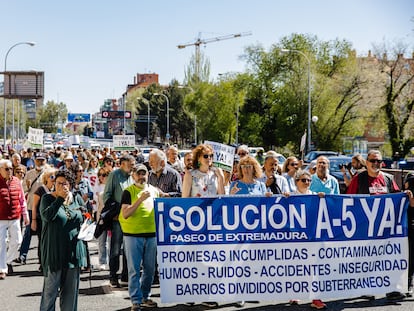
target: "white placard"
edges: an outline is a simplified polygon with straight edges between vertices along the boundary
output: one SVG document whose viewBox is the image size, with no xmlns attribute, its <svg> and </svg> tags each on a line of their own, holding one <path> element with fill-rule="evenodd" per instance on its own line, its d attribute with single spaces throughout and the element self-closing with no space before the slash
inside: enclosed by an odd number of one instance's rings
<svg viewBox="0 0 414 311">
<path fill-rule="evenodd" d="M 216 167 L 219 167 L 226 171 L 230 172 L 232 171 L 235 152 L 235 148 L 234 147 L 219 143 L 210 141 L 204 141 L 204 145 L 205 144 L 211 145 L 214 151 L 214 155 L 213 162 Z"/>
<path fill-rule="evenodd" d="M 42 129 L 38 129 L 30 127 L 29 126 L 28 138 L 28 142 L 29 142 L 31 147 L 34 148 L 40 148 L 40 150 L 43 146 L 43 140 L 44 130 Z"/>
<path fill-rule="evenodd" d="M 113 135 L 113 149 L 116 151 L 130 151 L 135 149 L 135 135 Z"/>
</svg>

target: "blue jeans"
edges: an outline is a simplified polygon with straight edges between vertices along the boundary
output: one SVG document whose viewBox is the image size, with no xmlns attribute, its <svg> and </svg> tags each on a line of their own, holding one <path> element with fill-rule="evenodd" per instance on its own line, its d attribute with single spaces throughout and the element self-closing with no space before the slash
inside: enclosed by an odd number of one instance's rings
<svg viewBox="0 0 414 311">
<path fill-rule="evenodd" d="M 119 269 L 120 265 L 120 259 L 123 236 L 119 221 L 113 221 L 112 232 L 110 243 L 109 265 L 110 273 L 110 279 L 117 279 L 117 273 Z M 125 262 L 127 260 L 124 260 L 123 263 L 122 275 L 121 279 L 127 278 L 127 270 Z M 122 257 L 125 259 L 125 256 Z M 125 246 L 124 249 L 125 252 Z"/>
<path fill-rule="evenodd" d="M 99 236 L 98 240 L 98 244 L 99 264 L 101 265 L 108 264 L 108 255 L 107 257 L 108 249 L 108 242 L 110 242 L 110 239 L 108 235 L 108 231 L 105 231 Z"/>
<path fill-rule="evenodd" d="M 32 214 L 32 210 L 28 210 L 29 217 L 30 221 L 30 223 L 25 227 L 24 232 L 22 243 L 20 247 L 20 253 L 19 257 L 23 260 L 26 260 L 27 254 L 29 250 L 31 241 L 31 232 Z"/>
<path fill-rule="evenodd" d="M 126 247 L 126 254 L 128 266 L 128 290 L 132 304 L 140 304 L 144 298 L 144 300 L 149 298 L 155 270 L 156 254 L 156 237 L 140 237 L 124 236 L 124 243 Z M 140 272 L 141 262 L 143 270 L 141 280 L 140 277 Z"/>
<path fill-rule="evenodd" d="M 56 299 L 59 293 L 60 303 L 60 311 L 77 311 L 78 298 L 80 275 L 80 269 L 78 268 L 63 269 L 56 272 L 52 272 L 49 270 L 47 275 L 44 279 L 41 301 L 40 307 L 40 311 L 54 311 Z"/>
</svg>

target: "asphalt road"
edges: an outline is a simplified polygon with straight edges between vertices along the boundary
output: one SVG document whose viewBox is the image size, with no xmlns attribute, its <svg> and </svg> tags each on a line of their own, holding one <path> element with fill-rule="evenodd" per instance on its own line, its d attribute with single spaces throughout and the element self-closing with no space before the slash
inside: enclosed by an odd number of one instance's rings
<svg viewBox="0 0 414 311">
<path fill-rule="evenodd" d="M 37 259 L 37 238 L 33 237 L 27 265 L 14 264 L 14 274 L 0 281 L 0 310 L 7 311 L 26 310 L 24 311 L 39 310 L 43 279 L 42 275 L 37 270 L 39 266 Z M 109 286 L 108 271 L 94 271 L 90 274 L 82 274 L 80 288 L 78 310 L 85 311 L 103 310 L 108 311 L 130 311 L 130 303 L 127 288 L 113 289 Z M 215 308 L 209 308 L 202 305 L 195 305 L 191 306 L 171 304 L 160 304 L 160 288 L 154 285 L 152 298 L 158 303 L 158 310 L 172 311 L 191 310 L 197 311 L 206 310 L 219 310 L 223 311 L 234 310 L 253 310 L 257 311 L 284 310 L 294 311 L 311 309 L 309 301 L 299 302 L 299 305 L 291 306 L 285 302 L 265 302 L 261 303 L 247 302 L 243 308 L 239 308 L 232 304 L 222 304 Z M 390 310 L 409 311 L 414 310 L 414 298 L 407 298 L 401 301 L 391 303 L 381 296 L 372 301 L 360 299 L 350 299 L 326 301 L 329 310 L 339 311 L 344 310 L 353 310 L 386 311 Z M 89 243 L 92 264 L 97 265 L 97 243 L 93 241 Z"/>
</svg>

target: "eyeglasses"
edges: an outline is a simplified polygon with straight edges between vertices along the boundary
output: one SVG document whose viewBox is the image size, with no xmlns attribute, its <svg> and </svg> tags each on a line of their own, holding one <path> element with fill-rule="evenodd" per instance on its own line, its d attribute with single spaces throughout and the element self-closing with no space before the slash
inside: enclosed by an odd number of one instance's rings
<svg viewBox="0 0 414 311">
<path fill-rule="evenodd" d="M 380 164 L 384 161 L 383 160 L 375 159 L 368 159 L 367 161 L 371 162 L 372 163 L 376 163 Z"/>
<path fill-rule="evenodd" d="M 203 157 L 205 159 L 211 158 L 212 159 L 213 158 L 213 154 L 204 154 Z"/>
<path fill-rule="evenodd" d="M 303 178 L 299 179 L 296 180 L 303 182 L 304 183 L 310 183 L 311 181 L 311 179 Z"/>
<path fill-rule="evenodd" d="M 249 169 L 253 167 L 253 165 L 248 164 L 246 165 L 240 165 L 241 168 Z"/>
</svg>

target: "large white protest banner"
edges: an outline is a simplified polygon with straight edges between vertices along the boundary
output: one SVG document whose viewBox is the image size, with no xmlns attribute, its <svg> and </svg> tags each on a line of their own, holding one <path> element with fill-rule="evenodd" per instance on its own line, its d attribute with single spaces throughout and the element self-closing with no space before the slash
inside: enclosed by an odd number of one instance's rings
<svg viewBox="0 0 414 311">
<path fill-rule="evenodd" d="M 383 295 L 390 291 L 406 291 L 408 275 L 407 211 L 408 199 L 404 193 L 377 196 L 365 196 L 327 195 L 324 199 L 314 195 L 293 195 L 287 198 L 282 196 L 266 197 L 242 197 L 226 196 L 214 198 L 156 198 L 157 247 L 162 303 L 215 301 L 220 302 L 231 302 L 243 300 L 276 301 L 285 301 L 291 298 L 303 300 L 358 297 L 362 295 Z"/>
</svg>

